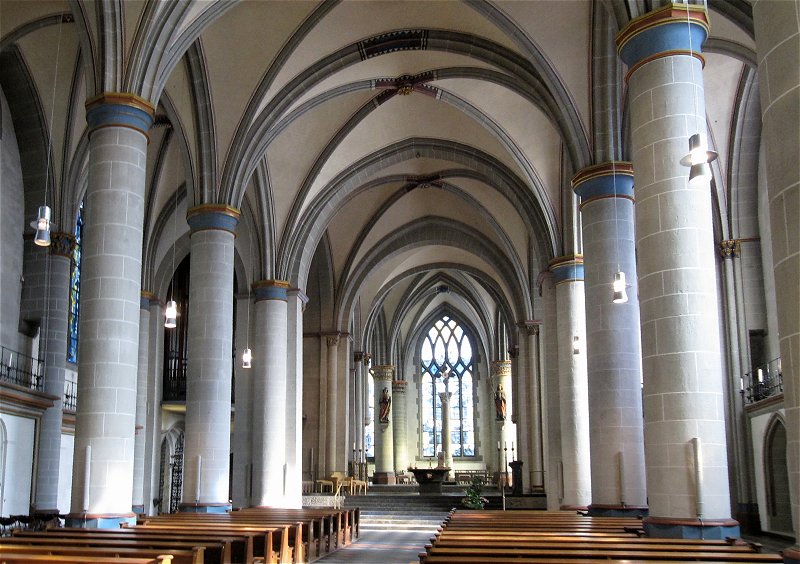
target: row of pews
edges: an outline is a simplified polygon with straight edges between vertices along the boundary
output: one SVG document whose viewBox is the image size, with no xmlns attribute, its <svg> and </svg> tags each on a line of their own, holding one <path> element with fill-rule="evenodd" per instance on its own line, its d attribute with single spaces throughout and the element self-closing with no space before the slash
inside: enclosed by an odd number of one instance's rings
<svg viewBox="0 0 800 564">
<path fill-rule="evenodd" d="M 183 513 L 140 518 L 136 525 L 124 526 L 118 529 L 53 528 L 43 531 L 16 530 L 10 537 L 0 539 L 0 564 L 14 564 L 24 562 L 56 562 L 70 564 L 114 561 L 125 564 L 296 564 L 313 561 L 352 542 L 359 534 L 359 510 L 250 508 L 219 514 Z"/>
<path fill-rule="evenodd" d="M 517 564 L 540 563 L 584 564 L 614 561 L 679 562 L 727 562 L 736 563 L 783 562 L 781 555 L 761 553 L 759 545 L 735 539 L 715 540 L 653 538 L 644 537 L 640 522 L 637 518 L 617 517 L 592 517 L 570 512 L 520 511 L 467 511 L 457 510 L 449 515 L 437 534 L 425 548 L 426 552 L 419 555 L 420 564 Z"/>
</svg>

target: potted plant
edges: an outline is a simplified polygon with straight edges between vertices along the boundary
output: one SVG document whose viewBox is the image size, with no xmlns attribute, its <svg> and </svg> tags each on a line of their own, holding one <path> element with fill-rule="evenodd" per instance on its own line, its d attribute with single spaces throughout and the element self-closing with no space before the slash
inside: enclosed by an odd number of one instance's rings
<svg viewBox="0 0 800 564">
<path fill-rule="evenodd" d="M 483 509 L 485 505 L 490 501 L 486 498 L 481 496 L 483 484 L 483 480 L 481 476 L 476 475 L 472 477 L 470 485 L 465 492 L 465 497 L 460 501 L 465 508 L 472 509 Z"/>
</svg>

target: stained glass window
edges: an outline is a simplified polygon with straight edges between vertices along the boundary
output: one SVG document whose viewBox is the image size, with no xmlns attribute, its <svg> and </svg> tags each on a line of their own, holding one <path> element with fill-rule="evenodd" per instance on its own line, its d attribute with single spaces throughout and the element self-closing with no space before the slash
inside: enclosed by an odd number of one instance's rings
<svg viewBox="0 0 800 564">
<path fill-rule="evenodd" d="M 78 347 L 80 287 L 81 271 L 81 245 L 83 222 L 83 203 L 81 203 L 76 221 L 75 234 L 75 243 L 72 255 L 72 264 L 70 280 L 69 306 L 68 319 L 68 338 L 67 361 L 73 363 L 77 363 Z"/>
<path fill-rule="evenodd" d="M 449 370 L 449 376 L 446 380 L 447 391 L 451 393 L 450 400 L 450 429 L 452 456 L 475 456 L 474 409 L 474 383 L 472 373 L 472 346 L 470 340 L 458 323 L 448 316 L 444 316 L 429 329 L 422 343 L 420 356 L 422 373 L 421 392 L 421 424 L 422 436 L 421 450 L 424 457 L 435 457 L 441 449 L 441 400 L 438 392 L 445 392 L 444 375 Z"/>
</svg>

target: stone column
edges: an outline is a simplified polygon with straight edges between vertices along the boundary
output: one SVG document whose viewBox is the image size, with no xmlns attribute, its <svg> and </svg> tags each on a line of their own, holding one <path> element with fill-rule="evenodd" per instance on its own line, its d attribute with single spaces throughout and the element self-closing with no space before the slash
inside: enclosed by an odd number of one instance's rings
<svg viewBox="0 0 800 564">
<path fill-rule="evenodd" d="M 797 229 L 797 219 L 800 214 L 800 183 L 798 179 L 797 156 L 800 152 L 800 143 L 797 133 L 800 128 L 800 88 L 797 70 L 800 8 L 797 2 L 769 2 L 758 0 L 753 7 L 762 113 L 762 135 L 764 140 L 770 223 L 772 227 L 772 267 L 775 277 L 775 298 L 778 305 L 778 324 L 784 391 L 785 425 L 787 436 L 787 455 L 792 513 L 796 544 L 782 553 L 786 562 L 800 562 L 800 351 L 800 316 L 797 305 L 800 301 L 800 240 Z"/>
<path fill-rule="evenodd" d="M 327 438 L 326 445 L 326 466 L 327 475 L 338 470 L 336 465 L 337 443 L 338 436 L 337 432 L 338 414 L 338 346 L 340 337 L 339 333 L 335 333 L 326 336 L 327 352 L 327 390 L 326 413 L 326 434 Z"/>
<path fill-rule="evenodd" d="M 141 294 L 140 307 L 139 338 L 135 424 L 132 511 L 137 514 L 144 514 L 146 509 L 144 493 L 145 447 L 147 432 L 147 394 L 149 371 L 149 354 L 150 310 L 151 302 L 157 298 L 152 292 L 142 290 Z"/>
<path fill-rule="evenodd" d="M 443 454 L 445 467 L 453 469 L 452 452 L 452 441 L 450 425 L 450 400 L 453 392 L 438 392 L 441 404 L 441 438 L 442 442 L 441 447 L 441 451 Z"/>
<path fill-rule="evenodd" d="M 291 288 L 288 292 L 288 315 L 287 378 L 286 439 L 287 482 L 285 500 L 286 507 L 295 508 L 302 508 L 302 491 L 303 469 L 302 463 L 303 403 L 303 313 L 309 300 L 308 296 L 298 288 Z"/>
<path fill-rule="evenodd" d="M 364 440 L 364 369 L 364 353 L 356 350 L 353 354 L 353 360 L 355 367 L 355 404 L 354 408 L 355 414 L 355 429 L 354 427 L 357 463 L 360 462 L 363 456 Z"/>
<path fill-rule="evenodd" d="M 394 371 L 394 365 L 377 365 L 373 367 L 374 379 L 374 402 L 375 434 L 374 440 L 375 462 L 375 468 L 373 478 L 373 483 L 380 484 L 395 484 L 393 453 L 393 418 L 392 409 L 384 420 L 380 419 L 381 399 L 385 390 L 391 400 Z"/>
<path fill-rule="evenodd" d="M 595 515 L 611 515 L 641 514 L 647 510 L 642 414 L 640 325 L 633 223 L 633 170 L 629 162 L 615 162 L 596 165 L 580 170 L 571 181 L 581 201 L 586 304 L 587 356 L 591 458 L 592 501 L 590 512 Z M 624 272 L 627 284 L 627 302 L 614 304 L 612 283 L 616 273 Z"/>
<path fill-rule="evenodd" d="M 514 400 L 511 382 L 512 360 L 498 360 L 490 362 L 490 380 L 493 384 L 492 396 L 490 400 L 493 405 L 492 409 L 495 415 L 494 419 L 498 430 L 499 454 L 498 468 L 500 469 L 500 476 L 505 475 L 505 483 L 508 484 L 508 478 L 510 470 L 506 463 L 511 461 L 511 448 L 516 438 L 511 420 L 507 413 L 507 406 L 511 406 Z M 505 414 L 503 408 L 498 405 L 498 393 L 505 397 Z M 525 375 L 520 375 L 520 382 L 524 380 Z M 509 449 L 506 457 L 504 449 Z"/>
<path fill-rule="evenodd" d="M 82 246 L 82 266 L 78 393 L 75 433 L 71 512 L 67 520 L 68 526 L 117 527 L 120 522 L 133 522 L 132 498 L 141 269 L 147 150 L 147 132 L 153 120 L 154 109 L 149 103 L 131 94 L 106 93 L 86 102 L 86 115 L 89 131 L 88 186 L 84 201 L 85 210 Z"/>
<path fill-rule="evenodd" d="M 547 438 L 544 442 L 545 488 L 547 495 L 547 509 L 551 511 L 559 510 L 563 496 L 561 465 L 561 437 L 560 414 L 557 326 L 557 310 L 556 293 L 552 276 L 548 271 L 541 275 L 541 291 L 544 310 L 544 322 L 542 328 L 543 354 L 545 358 L 544 367 L 544 400 L 543 435 Z"/>
<path fill-rule="evenodd" d="M 180 512 L 224 512 L 231 508 L 229 501 L 229 466 L 231 417 L 233 318 L 234 289 L 233 284 L 234 234 L 240 215 L 237 210 L 224 205 L 207 204 L 188 209 L 187 218 L 191 231 L 190 280 L 186 415 L 183 491 Z"/>
<path fill-rule="evenodd" d="M 583 259 L 579 254 L 555 258 L 550 267 L 556 287 L 556 300 L 559 314 L 557 324 L 561 445 L 561 469 L 563 488 L 562 509 L 586 508 L 591 501 L 591 483 L 588 394 L 586 355 L 586 343 Z"/>
<path fill-rule="evenodd" d="M 707 14 L 702 7 L 671 4 L 631 21 L 617 36 L 618 52 L 628 67 L 632 154 L 636 191 L 635 211 L 642 338 L 644 428 L 649 517 L 644 520 L 645 529 L 651 536 L 704 537 L 739 537 L 739 524 L 731 518 L 725 432 L 722 368 L 721 364 L 711 196 L 708 182 L 688 183 L 689 169 L 679 163 L 688 150 L 689 135 L 706 133 L 702 62 L 699 53 L 708 32 Z"/>
<path fill-rule="evenodd" d="M 254 284 L 255 300 L 255 339 L 256 349 L 260 357 L 253 370 L 253 412 L 252 416 L 253 432 L 253 490 L 251 504 L 255 506 L 284 507 L 286 487 L 287 375 L 288 282 L 277 280 L 264 280 Z"/>
<path fill-rule="evenodd" d="M 409 463 L 407 440 L 407 410 L 406 399 L 407 381 L 401 380 L 394 380 L 392 383 L 393 441 L 395 475 L 406 473 Z"/>
<path fill-rule="evenodd" d="M 56 398 L 52 406 L 46 409 L 42 415 L 39 439 L 35 497 L 32 510 L 38 514 L 59 513 L 58 502 L 58 490 L 61 447 L 61 437 L 68 331 L 68 322 L 71 264 L 74 237 L 68 233 L 52 232 L 51 245 L 45 249 L 38 248 L 45 259 L 40 261 L 45 270 L 41 277 L 47 281 L 47 294 L 41 297 L 44 309 L 42 313 L 40 347 L 45 367 L 43 392 Z"/>
<path fill-rule="evenodd" d="M 512 376 L 508 386 L 504 384 L 505 392 L 509 395 L 508 404 L 511 408 L 511 417 L 498 423 L 498 434 L 501 441 L 508 443 L 508 456 L 503 458 L 508 462 L 513 461 L 511 447 L 514 442 L 516 456 L 516 445 L 528 445 L 532 425 L 529 404 L 529 377 L 530 371 L 526 337 L 520 334 L 520 343 L 509 350 L 512 363 L 510 369 Z M 526 492 L 530 490 L 530 479 L 528 474 L 523 480 L 523 487 Z M 504 471 L 508 477 L 509 468 L 505 467 Z M 495 383 L 495 388 L 492 392 L 493 396 L 497 387 Z M 528 466 L 524 466 L 527 475 Z"/>
<path fill-rule="evenodd" d="M 256 319 L 250 293 L 237 299 L 237 311 L 234 338 L 236 354 L 234 362 L 235 383 L 234 388 L 234 418 L 232 444 L 233 455 L 231 500 L 233 509 L 251 506 L 253 460 L 252 456 L 253 436 L 253 387 L 254 371 L 252 367 L 264 362 L 263 351 L 255 350 L 260 358 L 251 360 L 251 368 L 242 368 L 242 353 L 248 346 L 252 349 L 257 346 L 254 327 Z"/>
<path fill-rule="evenodd" d="M 143 498 L 147 515 L 159 511 L 154 500 L 159 500 L 162 494 L 159 490 L 161 463 L 160 452 L 161 438 L 161 407 L 163 380 L 162 376 L 163 372 L 164 320 L 162 307 L 158 299 L 154 297 L 150 303 L 149 328 L 148 335 L 148 371 L 146 409 L 144 461 Z"/>
<path fill-rule="evenodd" d="M 544 472 L 542 434 L 542 405 L 540 359 L 540 321 L 525 321 L 522 325 L 525 330 L 524 335 L 526 339 L 526 352 L 528 371 L 527 385 L 528 393 L 529 426 L 528 441 L 526 445 L 521 445 L 519 451 L 521 455 L 519 459 L 527 463 L 527 469 L 523 467 L 523 477 L 530 480 L 529 488 L 525 487 L 524 491 L 544 492 Z"/>
</svg>

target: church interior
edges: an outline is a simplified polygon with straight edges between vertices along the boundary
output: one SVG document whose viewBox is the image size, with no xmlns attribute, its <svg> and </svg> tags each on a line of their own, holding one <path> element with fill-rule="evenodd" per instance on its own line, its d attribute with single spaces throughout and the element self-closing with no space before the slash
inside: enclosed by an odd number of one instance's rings
<svg viewBox="0 0 800 564">
<path fill-rule="evenodd" d="M 403 492 L 463 497 L 472 483 L 483 487 L 500 528 L 506 515 L 549 515 L 550 527 L 573 527 L 575 518 L 632 520 L 643 538 L 723 540 L 758 535 L 781 539 L 786 548 L 776 561 L 800 563 L 800 54 L 800 2 L 791 0 L 289 0 L 1 0 L 0 22 L 0 547 L 11 529 L 50 515 L 61 528 L 113 529 L 164 518 L 222 519 L 224 515 L 309 515 Z M 445 533 L 421 562 L 492 562 L 486 547 L 447 559 Z M 322 559 L 322 541 L 294 540 L 286 527 L 275 537 L 295 546 L 291 561 Z M 343 548 L 358 537 L 358 513 L 347 508 L 334 543 Z M 471 513 L 456 510 L 445 522 L 454 536 Z M 503 549 L 525 546 L 512 534 Z"/>
</svg>

